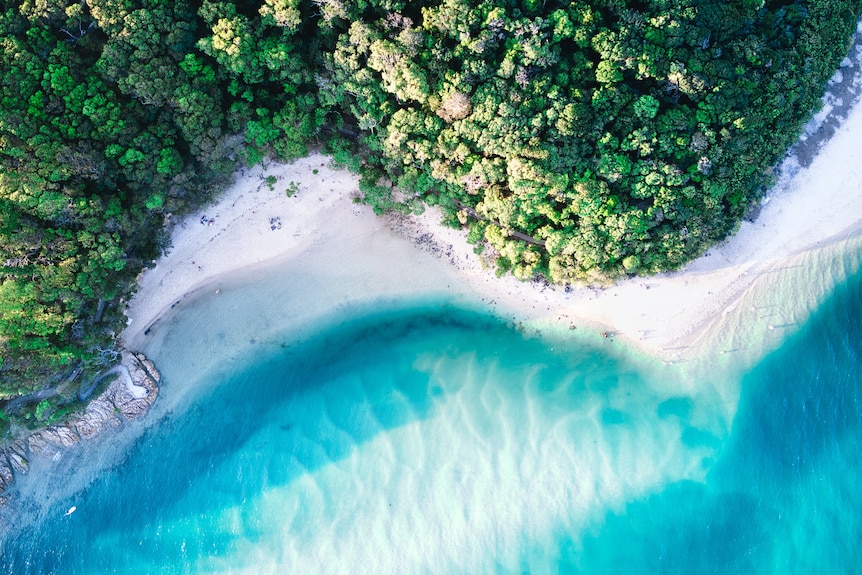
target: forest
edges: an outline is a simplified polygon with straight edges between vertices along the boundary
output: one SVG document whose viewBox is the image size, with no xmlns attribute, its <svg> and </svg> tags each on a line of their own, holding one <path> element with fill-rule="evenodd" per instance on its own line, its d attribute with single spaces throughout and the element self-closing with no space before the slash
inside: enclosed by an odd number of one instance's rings
<svg viewBox="0 0 862 575">
<path fill-rule="evenodd" d="M 362 199 L 379 211 L 417 212 L 427 205 L 441 205 L 448 225 L 464 227 L 477 251 L 495 260 L 499 273 L 563 284 L 607 282 L 622 276 L 676 269 L 734 231 L 773 180 L 773 169 L 818 105 L 826 83 L 849 48 L 862 7 L 862 0 L 544 0 L 0 0 L 0 421 L 0 436 L 12 425 L 44 426 L 81 407 L 80 386 L 118 358 L 116 337 L 125 324 L 124 308 L 141 270 L 170 247 L 166 221 L 210 202 L 230 181 L 238 166 L 300 157 L 317 148 L 361 175 Z"/>
</svg>

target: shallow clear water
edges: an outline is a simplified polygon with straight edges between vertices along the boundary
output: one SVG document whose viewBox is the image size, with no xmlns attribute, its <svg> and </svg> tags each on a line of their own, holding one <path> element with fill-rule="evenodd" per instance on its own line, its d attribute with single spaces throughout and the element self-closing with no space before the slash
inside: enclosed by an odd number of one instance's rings
<svg viewBox="0 0 862 575">
<path fill-rule="evenodd" d="M 855 551 L 862 542 L 862 477 L 862 408 L 860 404 L 860 277 L 840 287 L 799 332 L 742 377 L 718 366 L 699 375 L 622 354 L 614 345 L 532 338 L 487 316 L 435 301 L 393 305 L 387 310 L 329 319 L 316 336 L 296 344 L 289 338 L 250 343 L 204 374 L 194 393 L 170 400 L 173 368 L 164 364 L 168 412 L 136 442 L 120 466 L 98 473 L 89 488 L 57 503 L 40 521 L 7 535 L 1 543 L 3 574 L 206 573 L 857 573 Z M 72 504 L 78 512 L 62 516 Z"/>
</svg>

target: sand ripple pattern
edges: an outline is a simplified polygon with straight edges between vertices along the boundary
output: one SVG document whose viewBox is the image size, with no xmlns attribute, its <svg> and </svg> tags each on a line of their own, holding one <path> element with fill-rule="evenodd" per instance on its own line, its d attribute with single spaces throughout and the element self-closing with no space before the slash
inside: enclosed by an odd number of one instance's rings
<svg viewBox="0 0 862 575">
<path fill-rule="evenodd" d="M 332 384 L 350 398 L 350 410 L 342 412 L 334 397 L 324 397 L 315 409 L 306 399 L 307 418 L 284 443 L 286 466 L 302 471 L 285 483 L 266 486 L 243 504 L 222 510 L 216 524 L 234 537 L 231 554 L 203 562 L 202 571 L 214 573 L 480 573 L 553 570 L 560 539 L 578 540 L 579 534 L 609 511 L 683 478 L 701 481 L 714 455 L 714 443 L 685 441 L 695 416 L 685 398 L 676 414 L 659 406 L 667 399 L 645 382 L 637 387 L 611 373 L 560 375 L 538 365 L 514 371 L 498 359 L 468 354 L 418 358 L 415 369 L 428 376 L 425 398 L 432 397 L 430 406 L 414 402 L 393 383 L 389 393 L 369 399 L 360 396 L 367 382 L 352 376 Z M 726 431 L 724 420 L 696 422 L 703 437 Z M 271 441 L 271 431 L 264 430 L 252 443 Z"/>
</svg>

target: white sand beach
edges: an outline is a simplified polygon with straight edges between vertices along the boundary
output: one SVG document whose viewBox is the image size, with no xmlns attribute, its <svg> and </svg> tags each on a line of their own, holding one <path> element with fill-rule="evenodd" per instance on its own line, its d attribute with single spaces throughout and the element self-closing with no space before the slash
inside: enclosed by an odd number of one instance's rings
<svg viewBox="0 0 862 575">
<path fill-rule="evenodd" d="M 146 331 L 175 304 L 214 278 L 289 254 L 299 253 L 318 238 L 334 206 L 344 209 L 362 211 L 351 202 L 358 193 L 356 177 L 347 172 L 329 168 L 329 158 L 317 154 L 288 165 L 270 164 L 245 170 L 238 174 L 236 183 L 223 194 L 217 203 L 175 222 L 171 237 L 171 249 L 139 277 L 138 292 L 129 304 L 127 312 L 131 322 L 122 335 L 129 347 L 137 346 Z M 291 197 L 286 193 L 293 182 L 298 190 Z M 265 179 L 270 176 L 277 179 L 272 186 Z"/>
<path fill-rule="evenodd" d="M 399 256 L 403 262 L 379 257 L 371 263 L 354 259 L 355 270 L 348 272 L 340 259 L 330 274 L 333 278 L 388 272 L 389 283 L 426 274 L 428 264 L 450 269 L 425 276 L 438 282 L 454 273 L 456 286 L 427 285 L 420 280 L 400 290 L 448 289 L 480 299 L 501 316 L 531 328 L 564 330 L 587 328 L 634 345 L 669 361 L 693 357 L 703 352 L 737 351 L 739 340 L 757 341 L 785 337 L 788 330 L 798 327 L 836 283 L 855 270 L 844 265 L 834 270 L 837 255 L 855 246 L 854 239 L 862 227 L 862 150 L 857 141 L 862 129 L 862 106 L 854 100 L 859 91 L 862 50 L 857 45 L 833 80 L 833 94 L 826 96 L 824 109 L 806 127 L 807 148 L 791 152 L 780 168 L 780 180 L 770 191 L 756 220 L 742 223 L 738 233 L 680 271 L 651 277 L 627 279 L 610 288 L 584 287 L 568 289 L 495 276 L 493 270 L 483 267 L 462 231 L 441 227 L 439 213 L 432 209 L 417 217 L 377 217 L 366 207 L 353 202 L 358 193 L 356 176 L 331 168 L 327 157 L 317 154 L 287 165 L 273 164 L 244 171 L 218 203 L 175 223 L 171 250 L 140 277 L 138 293 L 128 305 L 129 325 L 122 337 L 132 350 L 143 345 L 149 329 L 184 297 L 201 289 L 218 290 L 215 279 L 277 261 L 279 266 L 291 266 L 291 260 L 311 248 L 327 250 L 321 243 L 336 242 L 330 249 L 340 251 L 349 239 L 379 233 L 375 241 L 413 244 L 412 250 L 432 251 L 438 258 Z M 380 282 L 354 289 L 354 301 L 376 298 Z M 831 120 L 833 131 L 822 146 L 814 141 Z M 800 165 L 800 154 L 813 155 L 812 148 L 820 148 L 807 166 Z M 299 190 L 291 197 L 285 192 L 294 181 Z M 763 307 L 774 307 L 770 314 L 757 313 Z M 266 182 L 267 175 L 277 178 L 273 187 Z M 323 257 L 321 267 L 333 261 Z"/>
</svg>

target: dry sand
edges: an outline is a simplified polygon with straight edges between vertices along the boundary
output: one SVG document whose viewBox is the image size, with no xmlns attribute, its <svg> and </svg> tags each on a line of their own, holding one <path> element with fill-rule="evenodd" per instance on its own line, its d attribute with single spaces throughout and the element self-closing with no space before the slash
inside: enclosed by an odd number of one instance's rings
<svg viewBox="0 0 862 575">
<path fill-rule="evenodd" d="M 216 205 L 189 216 L 175 226 L 172 236 L 173 248 L 140 278 L 138 293 L 127 308 L 131 323 L 122 336 L 130 348 L 142 347 L 149 329 L 182 298 L 212 283 L 212 279 L 269 261 L 289 266 L 291 257 L 326 239 L 327 223 L 336 220 L 364 228 L 386 224 L 398 233 L 385 236 L 392 242 L 409 241 L 439 256 L 439 266 L 455 266 L 465 288 L 502 316 L 533 328 L 567 330 L 583 326 L 625 341 L 669 361 L 733 349 L 742 328 L 750 331 L 749 339 L 765 338 L 778 328 L 780 338 L 797 326 L 842 277 L 829 271 L 842 250 L 858 248 L 853 239 L 862 227 L 862 148 L 857 142 L 862 130 L 862 105 L 858 104 L 862 49 L 856 44 L 834 79 L 823 110 L 806 126 L 805 135 L 780 166 L 778 183 L 771 189 L 758 217 L 752 222 L 743 222 L 737 234 L 679 272 L 625 280 L 610 288 L 579 287 L 566 290 L 532 282 L 520 282 L 511 277 L 499 279 L 480 263 L 460 231 L 439 226 L 439 214 L 430 208 L 420 217 L 393 217 L 368 223 L 377 216 L 352 201 L 358 192 L 356 176 L 330 168 L 327 157 L 315 155 L 293 163 L 246 170 Z M 752 329 L 751 313 L 761 307 L 778 305 L 777 298 L 802 291 L 802 301 L 782 302 L 784 318 L 766 316 Z M 820 283 L 809 287 L 811 265 L 825 266 Z M 333 218 L 333 214 L 349 210 L 356 217 L 351 220 Z M 298 184 L 299 192 L 289 198 L 285 191 L 292 181 Z M 411 262 L 388 262 L 409 274 Z M 278 179 L 271 190 L 264 178 L 271 175 Z M 856 270 L 841 268 L 843 276 Z M 806 273 L 783 273 L 800 269 Z"/>
<path fill-rule="evenodd" d="M 175 224 L 171 236 L 171 249 L 139 277 L 137 294 L 130 300 L 127 313 L 131 321 L 122 335 L 126 345 L 132 348 L 140 347 L 146 332 L 174 306 L 184 298 L 207 285 L 215 278 L 292 254 L 297 254 L 319 239 L 333 209 L 361 210 L 352 201 L 358 194 L 356 177 L 346 171 L 334 170 L 329 167 L 329 158 L 319 155 L 313 155 L 288 165 L 270 164 L 240 171 L 237 180 L 221 197 L 218 202 L 186 217 Z M 298 190 L 290 197 L 287 192 L 293 182 Z M 277 179 L 272 186 L 266 181 L 269 176 Z"/>
</svg>

